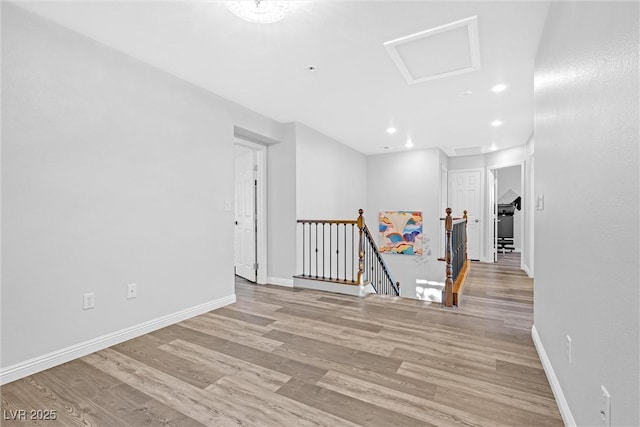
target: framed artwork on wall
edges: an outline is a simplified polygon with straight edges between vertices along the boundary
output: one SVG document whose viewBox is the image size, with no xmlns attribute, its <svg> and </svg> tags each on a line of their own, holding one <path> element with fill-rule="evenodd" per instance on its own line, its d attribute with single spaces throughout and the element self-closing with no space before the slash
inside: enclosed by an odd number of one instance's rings
<svg viewBox="0 0 640 427">
<path fill-rule="evenodd" d="M 387 253 L 410 255 L 421 255 L 423 251 L 422 236 L 422 212 L 418 211 L 385 211 L 379 213 L 379 240 L 380 252 Z"/>
</svg>

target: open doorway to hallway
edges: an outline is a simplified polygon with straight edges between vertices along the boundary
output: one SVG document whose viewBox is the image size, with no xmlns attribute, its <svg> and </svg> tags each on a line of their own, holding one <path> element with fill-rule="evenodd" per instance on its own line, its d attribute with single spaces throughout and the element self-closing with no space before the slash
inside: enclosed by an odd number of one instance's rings
<svg viewBox="0 0 640 427">
<path fill-rule="evenodd" d="M 266 283 L 266 247 L 266 146 L 236 138 L 234 145 L 234 220 L 235 227 L 234 238 L 234 266 L 235 274 L 251 282 L 262 284 Z"/>
<path fill-rule="evenodd" d="M 522 164 L 517 164 L 511 166 L 491 169 L 490 174 L 494 178 L 492 207 L 493 217 L 493 230 L 492 234 L 494 262 L 520 266 L 523 243 L 523 219 L 524 213 L 522 209 L 523 199 L 523 187 Z"/>
</svg>

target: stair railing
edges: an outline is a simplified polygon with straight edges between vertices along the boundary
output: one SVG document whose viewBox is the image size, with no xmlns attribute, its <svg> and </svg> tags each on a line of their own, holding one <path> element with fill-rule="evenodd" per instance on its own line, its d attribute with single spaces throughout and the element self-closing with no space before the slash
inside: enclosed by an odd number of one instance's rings
<svg viewBox="0 0 640 427">
<path fill-rule="evenodd" d="M 360 268 L 358 277 L 361 284 L 365 282 L 371 283 L 377 294 L 400 296 L 400 283 L 394 281 L 388 268 L 368 228 L 364 222 L 362 209 L 359 210 L 358 225 L 360 229 L 360 260 L 359 264 Z"/>
<path fill-rule="evenodd" d="M 301 279 L 318 280 L 349 285 L 366 285 L 371 284 L 376 293 L 390 295 L 399 296 L 399 283 L 394 281 L 387 266 L 382 257 L 369 230 L 364 221 L 363 210 L 360 208 L 357 220 L 296 220 L 302 228 L 302 273 L 294 276 Z"/>
<path fill-rule="evenodd" d="M 458 306 L 461 295 L 469 268 L 469 263 L 467 251 L 467 229 L 468 217 L 466 209 L 462 218 L 455 218 L 451 217 L 452 209 L 447 207 L 446 212 L 447 216 L 444 218 L 446 235 L 445 246 L 445 256 L 442 260 L 446 261 L 446 275 L 445 286 L 442 292 L 442 304 L 446 307 Z"/>
</svg>

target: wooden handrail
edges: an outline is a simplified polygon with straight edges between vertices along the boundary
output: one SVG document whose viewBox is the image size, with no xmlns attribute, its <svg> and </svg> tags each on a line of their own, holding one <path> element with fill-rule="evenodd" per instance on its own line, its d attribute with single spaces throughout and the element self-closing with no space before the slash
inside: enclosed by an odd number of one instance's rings
<svg viewBox="0 0 640 427">
<path fill-rule="evenodd" d="M 357 224 L 357 220 L 297 220 L 297 223 L 309 223 L 328 224 Z"/>
</svg>

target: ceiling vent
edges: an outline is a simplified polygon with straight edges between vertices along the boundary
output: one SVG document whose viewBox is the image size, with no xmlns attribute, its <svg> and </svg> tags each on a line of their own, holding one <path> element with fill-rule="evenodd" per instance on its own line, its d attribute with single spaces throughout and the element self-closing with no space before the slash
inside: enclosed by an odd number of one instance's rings
<svg viewBox="0 0 640 427">
<path fill-rule="evenodd" d="M 460 74 L 480 69 L 480 60 L 477 15 L 462 20 L 400 38 L 384 43 L 385 48 L 405 79 L 408 84 L 413 84 Z"/>
<path fill-rule="evenodd" d="M 480 146 L 473 146 L 469 147 L 466 147 L 454 148 L 455 154 L 458 156 L 463 156 L 474 155 L 483 154 L 484 152 Z"/>
</svg>

